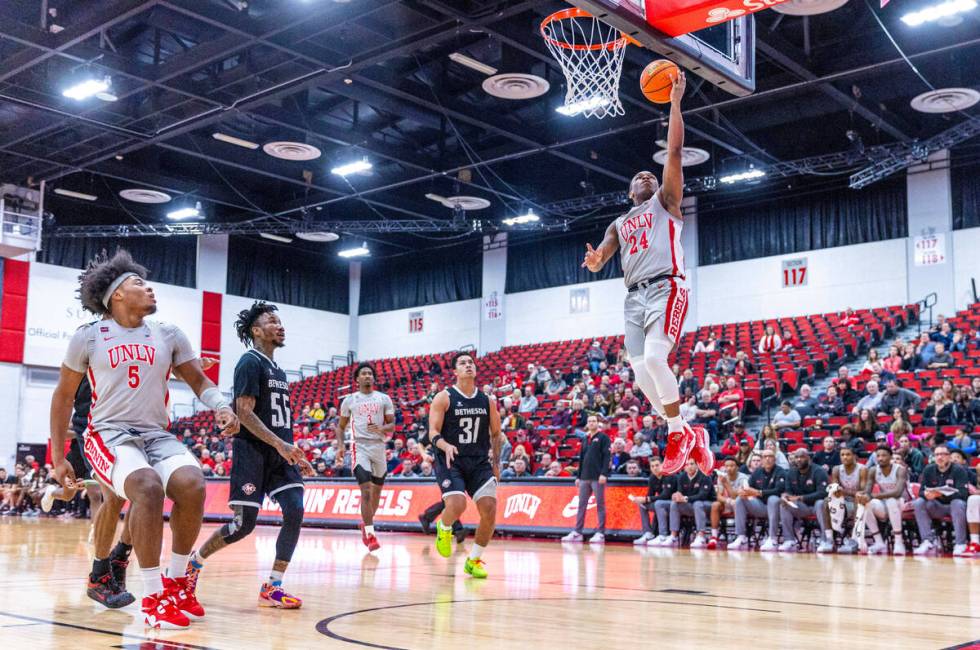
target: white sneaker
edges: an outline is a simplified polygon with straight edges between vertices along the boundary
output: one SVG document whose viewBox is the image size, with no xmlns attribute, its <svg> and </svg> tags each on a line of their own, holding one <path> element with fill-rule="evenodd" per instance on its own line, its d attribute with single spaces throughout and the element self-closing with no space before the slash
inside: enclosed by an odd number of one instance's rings
<svg viewBox="0 0 980 650">
<path fill-rule="evenodd" d="M 739 535 L 734 541 L 727 545 L 727 550 L 743 550 L 747 549 L 748 545 L 748 541 L 745 536 Z"/>
<path fill-rule="evenodd" d="M 584 538 L 581 534 L 576 531 L 572 531 L 565 536 L 561 538 L 561 542 L 582 542 Z"/>
<path fill-rule="evenodd" d="M 775 540 L 770 537 L 760 546 L 759 550 L 762 552 L 775 552 L 778 548 Z"/>
<path fill-rule="evenodd" d="M 671 535 L 672 536 L 665 537 L 665 541 L 661 546 L 665 548 L 678 547 L 679 546 L 680 540 L 679 536 L 675 536 Z"/>
<path fill-rule="evenodd" d="M 869 547 L 867 551 L 869 555 L 875 555 L 887 553 L 887 544 L 883 541 L 879 542 L 875 542 L 872 546 Z"/>
<path fill-rule="evenodd" d="M 778 552 L 796 552 L 798 548 L 798 543 L 794 540 L 787 540 L 778 546 Z"/>
<path fill-rule="evenodd" d="M 834 553 L 834 544 L 832 540 L 827 540 L 826 538 L 819 543 L 816 553 Z"/>
<path fill-rule="evenodd" d="M 54 503 L 54 493 L 58 490 L 58 486 L 54 485 L 49 485 L 45 487 L 44 494 L 41 501 L 41 508 L 46 513 L 50 512 Z"/>
<path fill-rule="evenodd" d="M 605 544 L 605 535 L 601 532 L 596 532 L 589 540 L 589 544 Z"/>
<path fill-rule="evenodd" d="M 650 533 L 645 532 L 639 537 L 633 541 L 633 545 L 638 546 L 646 545 L 651 539 L 654 539 L 654 535 Z"/>
<path fill-rule="evenodd" d="M 652 547 L 660 547 L 664 546 L 669 545 L 669 536 L 660 535 L 651 539 L 647 542 L 647 546 Z"/>
<path fill-rule="evenodd" d="M 702 533 L 698 533 L 695 538 L 690 545 L 690 549 L 698 549 L 707 547 L 707 542 L 704 537 Z"/>
<path fill-rule="evenodd" d="M 843 542 L 838 551 L 838 553 L 843 554 L 854 554 L 858 553 L 860 546 L 857 540 L 850 538 L 846 538 Z"/>
<path fill-rule="evenodd" d="M 953 557 L 963 557 L 968 556 L 972 557 L 972 554 L 968 555 L 966 552 L 968 545 L 966 544 L 958 544 L 954 546 L 953 553 Z"/>
<path fill-rule="evenodd" d="M 897 538 L 894 543 L 892 554 L 898 556 L 904 556 L 907 552 L 905 547 L 904 542 L 901 538 Z"/>
<path fill-rule="evenodd" d="M 926 555 L 930 553 L 935 549 L 935 545 L 932 541 L 927 539 L 922 542 L 919 546 L 914 549 L 914 555 Z"/>
</svg>

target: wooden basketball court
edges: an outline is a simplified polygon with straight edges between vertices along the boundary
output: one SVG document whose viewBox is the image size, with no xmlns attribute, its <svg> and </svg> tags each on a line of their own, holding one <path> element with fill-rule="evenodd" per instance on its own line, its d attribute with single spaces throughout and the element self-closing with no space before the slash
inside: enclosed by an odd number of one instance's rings
<svg viewBox="0 0 980 650">
<path fill-rule="evenodd" d="M 260 526 L 252 537 L 210 558 L 198 591 L 209 616 L 186 631 L 149 634 L 137 618 L 135 605 L 120 611 L 106 611 L 84 596 L 83 576 L 89 565 L 88 522 L 49 520 L 5 520 L 0 523 L 0 641 L 33 650 L 48 648 L 323 648 L 364 647 L 392 649 L 532 647 L 536 648 L 723 647 L 783 648 L 790 647 L 936 648 L 967 647 L 980 636 L 980 562 L 969 560 L 762 554 L 638 549 L 622 544 L 568 546 L 556 542 L 496 538 L 487 555 L 491 578 L 477 582 L 462 574 L 463 553 L 448 561 L 435 554 L 432 538 L 414 534 L 381 534 L 382 550 L 368 555 L 354 531 L 305 529 L 287 577 L 287 587 L 305 600 L 300 611 L 277 611 L 255 607 L 257 588 L 273 560 L 277 527 Z M 132 591 L 139 592 L 138 578 L 133 577 Z"/>
</svg>

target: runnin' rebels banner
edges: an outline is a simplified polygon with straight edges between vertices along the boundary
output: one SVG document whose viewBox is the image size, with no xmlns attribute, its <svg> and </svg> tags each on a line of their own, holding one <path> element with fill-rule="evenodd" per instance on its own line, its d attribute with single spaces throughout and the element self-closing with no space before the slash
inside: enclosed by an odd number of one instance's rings
<svg viewBox="0 0 980 650">
<path fill-rule="evenodd" d="M 565 533 L 573 527 L 579 505 L 576 486 L 570 481 L 550 482 L 506 482 L 498 486 L 497 530 L 518 533 Z M 349 525 L 360 521 L 360 489 L 351 481 L 307 482 L 304 499 L 306 523 Z M 383 490 L 375 521 L 381 528 L 386 523 L 419 526 L 418 517 L 427 507 L 440 500 L 440 491 L 433 481 L 388 481 Z M 610 483 L 606 488 L 607 532 L 639 533 L 641 529 L 637 506 L 628 500 L 628 495 L 646 495 L 645 484 L 625 485 Z M 229 485 L 227 480 L 207 480 L 205 517 L 211 519 L 227 518 L 232 516 L 227 504 Z M 259 514 L 262 518 L 277 519 L 281 513 L 274 501 L 266 498 Z M 597 521 L 594 497 L 587 504 L 586 529 L 595 528 Z M 465 524 L 478 524 L 478 512 L 470 501 L 462 519 Z"/>
</svg>

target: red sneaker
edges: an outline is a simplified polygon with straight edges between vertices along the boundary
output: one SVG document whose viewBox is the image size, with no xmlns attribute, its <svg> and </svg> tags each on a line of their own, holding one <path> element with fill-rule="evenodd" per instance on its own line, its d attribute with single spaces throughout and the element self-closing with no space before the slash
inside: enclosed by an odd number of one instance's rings
<svg viewBox="0 0 980 650">
<path fill-rule="evenodd" d="M 682 470 L 697 441 L 697 435 L 686 425 L 680 431 L 670 432 L 667 437 L 667 443 L 664 452 L 662 466 L 663 473 L 667 475 L 674 475 Z"/>
<path fill-rule="evenodd" d="M 707 550 L 713 550 L 717 549 L 718 543 L 718 538 L 712 535 L 706 545 Z"/>
<path fill-rule="evenodd" d="M 713 453 L 710 448 L 710 437 L 708 431 L 703 427 L 699 426 L 695 427 L 685 424 L 685 428 L 693 432 L 695 439 L 695 444 L 690 454 L 690 458 L 696 461 L 701 472 L 710 477 L 714 469 L 715 458 Z"/>
<path fill-rule="evenodd" d="M 150 628 L 161 629 L 187 629 L 190 625 L 190 621 L 178 607 L 173 595 L 165 588 L 162 592 L 142 598 L 142 609 L 145 625 Z"/>
<path fill-rule="evenodd" d="M 960 557 L 975 557 L 980 558 L 980 544 L 970 542 L 967 546 L 964 552 Z"/>
<path fill-rule="evenodd" d="M 179 610 L 192 620 L 199 620 L 205 617 L 205 611 L 203 607 L 196 598 L 195 593 L 188 588 L 188 578 L 185 576 L 175 578 L 164 577 L 163 580 L 164 589 L 172 596 Z"/>
<path fill-rule="evenodd" d="M 380 545 L 374 533 L 367 533 L 365 526 L 362 522 L 359 526 L 362 536 L 362 541 L 369 551 L 375 551 L 379 549 Z"/>
</svg>

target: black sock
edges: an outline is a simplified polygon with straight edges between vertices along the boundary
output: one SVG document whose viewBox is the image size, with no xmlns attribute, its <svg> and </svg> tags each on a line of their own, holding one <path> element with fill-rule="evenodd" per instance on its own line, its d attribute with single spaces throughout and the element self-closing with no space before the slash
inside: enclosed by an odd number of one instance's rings
<svg viewBox="0 0 980 650">
<path fill-rule="evenodd" d="M 93 561 L 92 574 L 95 577 L 99 577 L 110 573 L 110 561 L 107 557 L 106 559 L 96 559 Z"/>
<path fill-rule="evenodd" d="M 124 543 L 121 540 L 112 550 L 110 554 L 110 558 L 126 561 L 129 557 L 133 547 Z"/>
</svg>

